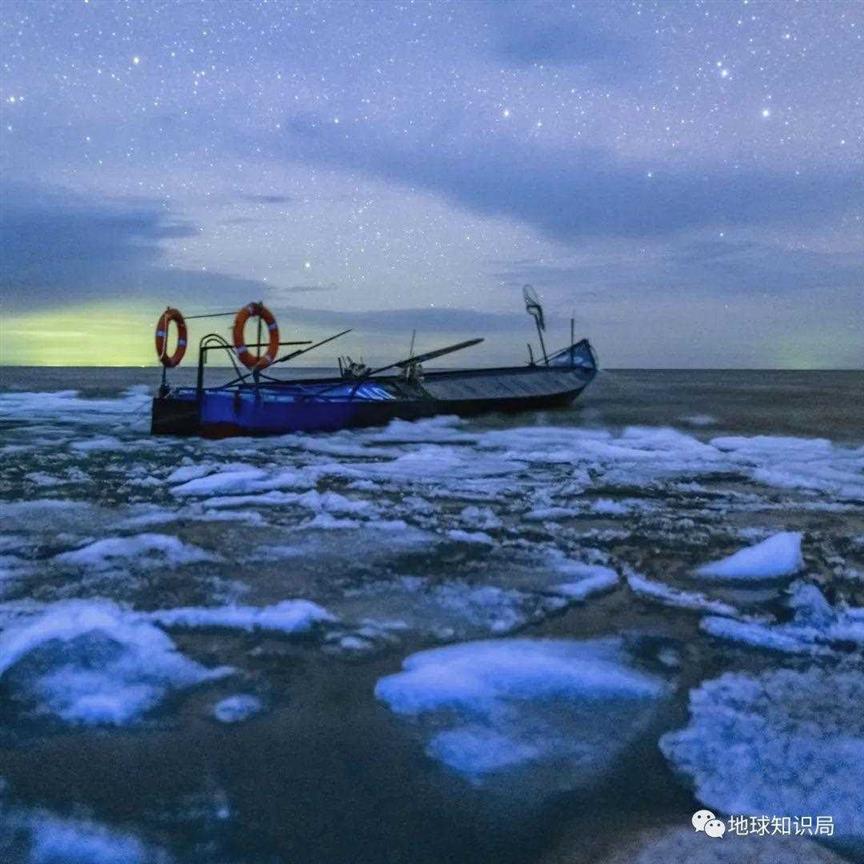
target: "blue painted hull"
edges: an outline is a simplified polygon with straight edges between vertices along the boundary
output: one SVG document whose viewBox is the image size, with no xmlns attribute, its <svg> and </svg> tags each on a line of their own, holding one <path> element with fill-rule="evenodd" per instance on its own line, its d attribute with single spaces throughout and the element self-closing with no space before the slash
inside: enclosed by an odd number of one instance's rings
<svg viewBox="0 0 864 864">
<path fill-rule="evenodd" d="M 561 363 L 552 358 L 550 365 L 428 373 L 415 381 L 398 376 L 376 378 L 360 383 L 331 378 L 264 383 L 257 387 L 248 385 L 211 389 L 177 388 L 154 400 L 152 430 L 154 434 L 198 434 L 208 437 L 247 435 L 275 435 L 294 432 L 321 432 L 385 424 L 396 418 L 411 420 L 442 414 L 468 416 L 491 412 L 516 412 L 562 407 L 571 403 L 596 375 L 594 356 L 586 341 L 584 352 L 576 357 L 574 345 Z"/>
</svg>

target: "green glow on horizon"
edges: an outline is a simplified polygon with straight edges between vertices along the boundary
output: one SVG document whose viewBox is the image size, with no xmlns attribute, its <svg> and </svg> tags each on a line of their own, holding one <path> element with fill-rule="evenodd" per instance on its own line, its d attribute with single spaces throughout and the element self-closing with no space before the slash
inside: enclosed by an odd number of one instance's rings
<svg viewBox="0 0 864 864">
<path fill-rule="evenodd" d="M 151 366 L 157 363 L 154 347 L 154 330 L 156 315 L 142 310 L 131 310 L 126 306 L 106 305 L 101 304 L 87 307 L 4 317 L 0 345 L 0 365 L 64 366 Z"/>
</svg>

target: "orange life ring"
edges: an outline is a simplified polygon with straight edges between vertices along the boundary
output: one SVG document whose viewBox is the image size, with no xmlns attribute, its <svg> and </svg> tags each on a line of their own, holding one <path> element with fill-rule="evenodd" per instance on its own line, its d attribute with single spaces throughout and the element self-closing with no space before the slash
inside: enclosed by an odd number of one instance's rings
<svg viewBox="0 0 864 864">
<path fill-rule="evenodd" d="M 157 355 L 161 363 L 168 368 L 176 367 L 181 362 L 187 347 L 187 327 L 182 314 L 176 308 L 168 307 L 158 320 L 155 333 L 155 343 Z M 165 353 L 167 346 L 168 328 L 172 322 L 176 324 L 178 332 L 177 345 L 173 354 L 168 357 Z"/>
<path fill-rule="evenodd" d="M 249 303 L 238 311 L 234 321 L 233 330 L 233 341 L 236 353 L 241 362 L 249 369 L 262 369 L 270 365 L 276 358 L 279 347 L 279 331 L 275 318 L 270 310 L 261 303 Z M 260 317 L 268 329 L 269 339 L 267 350 L 264 354 L 250 352 L 245 342 L 245 326 L 248 320 L 253 317 Z"/>
</svg>

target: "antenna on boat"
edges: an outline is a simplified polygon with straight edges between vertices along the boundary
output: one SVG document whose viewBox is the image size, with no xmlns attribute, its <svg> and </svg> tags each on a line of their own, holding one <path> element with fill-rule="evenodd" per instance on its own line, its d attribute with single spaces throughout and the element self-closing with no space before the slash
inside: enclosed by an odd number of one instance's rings
<svg viewBox="0 0 864 864">
<path fill-rule="evenodd" d="M 548 366 L 548 359 L 542 334 L 545 329 L 545 322 L 543 309 L 538 296 L 531 285 L 526 284 L 523 288 L 523 296 L 525 303 L 527 312 L 534 318 L 540 344 L 545 364 Z"/>
<path fill-rule="evenodd" d="M 409 359 L 413 358 L 416 335 L 416 329 L 412 330 L 412 335 L 410 344 L 409 355 Z"/>
</svg>

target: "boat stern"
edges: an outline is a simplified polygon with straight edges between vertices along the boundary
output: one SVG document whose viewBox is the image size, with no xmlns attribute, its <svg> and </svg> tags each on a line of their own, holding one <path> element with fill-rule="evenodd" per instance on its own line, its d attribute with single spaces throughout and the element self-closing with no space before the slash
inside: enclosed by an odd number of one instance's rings
<svg viewBox="0 0 864 864">
<path fill-rule="evenodd" d="M 152 400 L 151 417 L 151 434 L 159 435 L 190 436 L 200 434 L 199 408 L 197 399 L 176 398 L 170 395 L 165 397 L 157 396 Z"/>
</svg>

